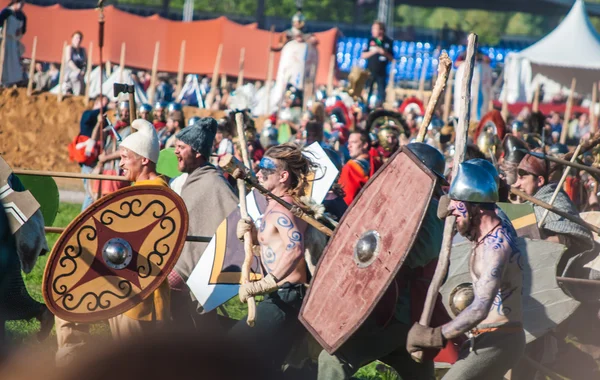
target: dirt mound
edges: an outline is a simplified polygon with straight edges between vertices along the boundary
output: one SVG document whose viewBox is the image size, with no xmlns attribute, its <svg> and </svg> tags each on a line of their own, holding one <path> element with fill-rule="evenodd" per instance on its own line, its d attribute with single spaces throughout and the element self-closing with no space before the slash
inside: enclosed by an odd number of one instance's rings
<svg viewBox="0 0 600 380">
<path fill-rule="evenodd" d="M 69 161 L 67 147 L 79 130 L 79 121 L 82 114 L 86 109 L 83 97 L 65 97 L 61 103 L 57 103 L 57 96 L 48 93 L 36 94 L 28 98 L 25 89 L 21 88 L 0 89 L 0 154 L 13 168 L 75 172 L 79 172 L 78 165 Z M 222 117 L 223 112 L 212 112 L 198 108 L 185 107 L 184 111 L 186 118 L 194 116 L 212 116 L 216 118 Z"/>
</svg>

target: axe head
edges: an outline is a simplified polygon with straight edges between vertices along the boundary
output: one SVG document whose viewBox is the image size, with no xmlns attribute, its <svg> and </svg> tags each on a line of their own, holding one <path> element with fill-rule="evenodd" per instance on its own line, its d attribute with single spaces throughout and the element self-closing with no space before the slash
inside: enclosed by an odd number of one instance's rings
<svg viewBox="0 0 600 380">
<path fill-rule="evenodd" d="M 114 93 L 114 97 L 116 97 L 121 93 L 134 93 L 135 89 L 133 85 L 114 83 L 113 86 Z"/>
</svg>

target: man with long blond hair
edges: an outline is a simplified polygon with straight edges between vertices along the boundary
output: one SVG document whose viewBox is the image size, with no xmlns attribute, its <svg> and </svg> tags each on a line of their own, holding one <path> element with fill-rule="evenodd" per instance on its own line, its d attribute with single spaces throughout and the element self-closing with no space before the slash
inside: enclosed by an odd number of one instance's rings
<svg viewBox="0 0 600 380">
<path fill-rule="evenodd" d="M 240 300 L 245 303 L 250 296 L 265 295 L 264 300 L 257 306 L 255 327 L 249 328 L 244 318 L 231 331 L 232 336 L 250 345 L 261 341 L 260 355 L 271 365 L 274 372 L 278 370 L 297 337 L 301 336 L 304 330 L 298 319 L 298 316 L 309 278 L 304 253 L 307 224 L 277 202 L 268 198 L 268 205 L 264 213 L 256 222 L 256 227 L 250 219 L 239 221 L 237 233 L 241 240 L 245 232 L 251 232 L 253 244 L 259 246 L 260 260 L 263 276 L 261 280 L 241 285 L 239 292 Z M 307 182 L 307 177 L 313 165 L 309 158 L 304 156 L 301 149 L 294 144 L 284 144 L 269 148 L 260 162 L 257 176 L 260 184 L 277 196 L 292 204 L 299 204 L 299 200 L 304 194 Z"/>
</svg>

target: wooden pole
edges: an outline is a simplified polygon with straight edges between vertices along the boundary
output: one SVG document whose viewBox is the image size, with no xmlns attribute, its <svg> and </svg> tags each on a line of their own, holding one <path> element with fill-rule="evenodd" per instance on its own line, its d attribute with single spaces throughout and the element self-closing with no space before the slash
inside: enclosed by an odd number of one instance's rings
<svg viewBox="0 0 600 380">
<path fill-rule="evenodd" d="M 65 65 L 66 67 L 68 61 L 66 60 L 67 42 L 65 41 L 64 40 L 63 45 L 60 73 L 59 80 L 59 87 L 58 94 L 57 98 L 59 103 L 62 102 L 63 98 L 63 89 L 65 70 Z"/>
<path fill-rule="evenodd" d="M 536 205 L 552 212 L 562 217 L 580 225 L 600 235 L 600 227 L 595 226 L 585 221 L 578 216 L 573 215 L 558 209 L 553 206 L 546 203 L 534 197 L 530 196 L 524 192 L 515 188 L 511 188 L 510 191 L 513 194 L 518 196 L 524 200 L 528 201 Z"/>
<path fill-rule="evenodd" d="M 572 167 L 566 166 L 563 171 L 562 176 L 550 200 L 549 205 L 553 205 L 565 182 Z M 575 162 L 579 154 L 582 147 L 581 142 L 576 148 L 574 153 L 570 161 L 571 163 Z M 538 223 L 538 227 L 541 228 L 545 221 L 550 211 L 546 209 L 541 219 Z"/>
<path fill-rule="evenodd" d="M 188 235 L 185 240 L 187 241 L 194 242 L 200 242 L 209 243 L 212 239 L 212 237 L 204 236 L 196 236 Z M 62 234 L 66 229 L 67 228 L 57 227 L 44 227 L 45 233 Z"/>
<path fill-rule="evenodd" d="M 0 84 L 2 84 L 3 75 L 4 71 L 4 67 L 6 50 L 7 30 L 7 28 L 8 20 L 5 20 L 5 21 L 2 28 L 2 40 L 0 46 Z"/>
<path fill-rule="evenodd" d="M 573 101 L 575 90 L 576 82 L 576 78 L 573 78 L 571 84 L 570 93 L 567 101 L 565 113 L 564 118 L 563 127 L 561 132 L 560 141 L 561 144 L 565 144 L 568 136 L 569 122 L 571 117 Z"/>
<path fill-rule="evenodd" d="M 478 121 L 479 119 L 480 108 L 479 107 L 479 91 L 481 83 L 481 72 L 479 71 L 477 76 L 473 75 L 472 85 L 475 89 L 474 93 L 472 93 L 472 99 L 470 107 L 471 107 L 470 112 L 470 116 L 471 120 Z"/>
<path fill-rule="evenodd" d="M 395 94 L 395 85 L 394 81 L 395 77 L 395 72 L 394 68 L 396 64 L 395 60 L 394 59 L 391 63 L 388 80 L 388 83 L 386 89 L 386 100 L 385 102 L 387 106 L 386 108 L 391 110 L 393 107 L 394 102 L 396 97 Z"/>
<path fill-rule="evenodd" d="M 121 46 L 121 51 L 119 65 L 119 83 L 124 83 L 123 80 L 124 82 L 123 74 L 125 66 L 126 48 L 126 44 L 124 41 Z"/>
<path fill-rule="evenodd" d="M 110 77 L 112 74 L 112 66 L 111 62 L 107 60 L 105 63 L 105 72 L 107 77 Z"/>
<path fill-rule="evenodd" d="M 92 56 L 93 58 L 93 44 L 94 43 L 90 42 L 88 53 L 88 58 L 85 77 L 86 84 L 85 97 L 84 103 L 86 106 L 89 102 L 90 95 L 90 87 L 91 89 L 90 83 L 93 61 Z"/>
<path fill-rule="evenodd" d="M 65 172 L 43 171 L 33 170 L 13 169 L 13 173 L 17 175 L 46 176 L 46 177 L 70 178 L 79 179 L 108 180 L 128 182 L 131 182 L 126 177 L 122 176 L 102 175 Z"/>
<path fill-rule="evenodd" d="M 244 235 L 244 244 L 245 256 L 242 268 L 241 282 L 244 284 L 250 282 L 250 269 L 253 257 L 252 240 L 252 233 L 247 231 Z M 240 148 L 245 166 L 249 170 L 252 166 L 249 157 L 246 140 L 245 140 L 243 115 L 241 112 L 236 114 L 236 123 Z M 241 218 L 245 219 L 249 218 L 246 202 L 246 185 L 244 179 L 237 179 L 238 190 L 239 192 Z M 254 326 L 256 315 L 256 302 L 254 297 L 248 297 L 248 310 L 247 323 L 250 327 Z"/>
<path fill-rule="evenodd" d="M 507 82 L 509 71 L 507 67 L 505 67 L 504 70 L 504 91 L 502 95 L 502 105 L 501 114 L 505 122 L 509 121 L 508 120 L 509 113 L 508 108 L 508 80 Z"/>
<path fill-rule="evenodd" d="M 304 85 L 304 89 L 303 106 L 302 110 L 305 111 L 307 110 L 308 103 L 312 98 L 314 94 L 314 89 L 316 69 L 316 65 L 313 64 L 309 69 L 309 74 L 307 78 L 305 75 Z"/>
<path fill-rule="evenodd" d="M 335 73 L 336 58 L 335 54 L 333 54 L 330 59 L 330 60 L 327 85 L 327 95 L 330 96 L 333 94 L 334 79 Z"/>
<path fill-rule="evenodd" d="M 224 73 L 222 73 L 220 79 L 220 88 L 223 89 L 227 86 L 227 75 Z"/>
<path fill-rule="evenodd" d="M 149 89 L 149 94 L 148 98 L 151 104 L 155 104 L 155 99 L 157 80 L 158 61 L 159 57 L 160 47 L 160 43 L 161 42 L 157 41 L 155 47 L 152 69 L 151 78 L 151 83 Z"/>
<path fill-rule="evenodd" d="M 218 48 L 215 64 L 213 71 L 213 75 L 211 81 L 211 88 L 209 93 L 206 99 L 206 107 L 209 108 L 211 107 L 214 100 L 217 89 L 219 73 L 220 69 L 222 55 L 223 45 L 224 44 L 220 44 Z"/>
<path fill-rule="evenodd" d="M 33 88 L 33 81 L 35 73 L 36 58 L 37 44 L 37 36 L 35 36 L 33 42 L 32 52 L 32 56 L 29 71 L 29 77 L 27 89 L 27 95 L 29 98 L 32 94 Z"/>
<path fill-rule="evenodd" d="M 536 85 L 535 91 L 534 92 L 534 96 L 532 100 L 532 112 L 538 112 L 539 110 L 539 99 L 540 89 L 540 85 L 539 81 Z"/>
<path fill-rule="evenodd" d="M 270 106 L 272 87 L 273 77 L 274 63 L 275 53 L 271 51 L 269 53 L 269 57 L 267 77 L 267 81 L 265 85 L 266 87 L 265 92 L 266 90 L 266 111 L 265 109 L 266 114 L 270 114 Z"/>
<path fill-rule="evenodd" d="M 244 81 L 244 75 L 245 55 L 245 48 L 241 48 L 240 54 L 239 71 L 237 81 L 236 89 L 239 91 L 243 85 Z"/>
<path fill-rule="evenodd" d="M 177 82 L 176 93 L 178 97 L 180 93 L 181 93 L 183 85 L 185 55 L 186 49 L 186 40 L 183 40 L 181 44 L 179 62 L 178 69 Z"/>
<path fill-rule="evenodd" d="M 451 70 L 449 75 L 448 84 L 446 87 L 445 92 L 444 106 L 443 115 L 443 120 L 445 124 L 449 122 L 450 113 L 452 102 L 453 89 L 454 85 L 454 80 L 455 70 Z"/>
<path fill-rule="evenodd" d="M 477 41 L 477 34 L 470 34 L 468 38 L 466 57 L 464 62 L 465 68 L 462 83 L 461 100 L 458 123 L 456 132 L 456 150 L 453 161 L 452 174 L 452 178 L 455 179 L 460 163 L 465 159 L 470 113 L 471 85 L 475 63 L 475 56 Z M 440 288 L 445 279 L 448 270 L 453 233 L 455 227 L 456 219 L 453 215 L 446 217 L 443 237 L 442 248 L 434 276 L 428 290 L 422 314 L 419 322 L 421 325 L 428 326 L 431 320 L 434 306 L 439 293 Z M 421 361 L 423 352 L 416 352 L 412 355 L 415 360 Z"/>
<path fill-rule="evenodd" d="M 432 90 L 432 94 L 428 103 L 416 140 L 418 142 L 423 142 L 429 125 L 438 102 L 441 95 L 444 90 L 451 68 L 452 62 L 448 55 L 444 52 L 439 58 L 438 71 L 438 76 L 435 84 Z"/>
<path fill-rule="evenodd" d="M 596 82 L 593 83 L 592 99 L 589 111 L 590 125 L 591 135 L 594 135 L 596 133 L 598 125 L 598 119 L 596 111 L 597 97 L 597 88 L 598 86 Z"/>
</svg>

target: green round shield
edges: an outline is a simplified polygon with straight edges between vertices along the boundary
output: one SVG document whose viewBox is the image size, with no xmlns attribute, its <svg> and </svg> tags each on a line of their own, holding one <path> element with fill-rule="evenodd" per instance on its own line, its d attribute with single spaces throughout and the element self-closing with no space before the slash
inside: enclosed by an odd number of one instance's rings
<svg viewBox="0 0 600 380">
<path fill-rule="evenodd" d="M 170 178 L 174 178 L 182 174 L 178 169 L 178 161 L 173 148 L 167 148 L 160 151 L 159 158 L 157 165 L 157 172 Z"/>
<path fill-rule="evenodd" d="M 57 214 L 59 206 L 59 192 L 56 183 L 52 177 L 28 175 L 18 175 L 18 177 L 25 189 L 29 190 L 40 205 L 40 209 L 44 218 L 44 222 L 46 226 L 52 226 Z"/>
</svg>

